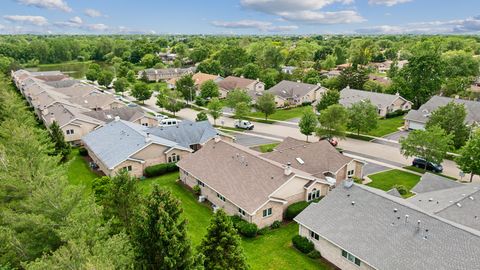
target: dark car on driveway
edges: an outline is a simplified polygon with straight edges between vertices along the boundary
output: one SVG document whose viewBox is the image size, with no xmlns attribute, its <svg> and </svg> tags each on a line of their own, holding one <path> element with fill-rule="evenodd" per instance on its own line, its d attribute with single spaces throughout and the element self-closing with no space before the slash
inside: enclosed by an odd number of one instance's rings
<svg viewBox="0 0 480 270">
<path fill-rule="evenodd" d="M 431 171 L 436 173 L 440 173 L 443 171 L 443 167 L 439 164 L 434 163 L 432 162 L 428 162 L 424 159 L 420 158 L 415 158 L 412 163 L 413 166 Z"/>
</svg>

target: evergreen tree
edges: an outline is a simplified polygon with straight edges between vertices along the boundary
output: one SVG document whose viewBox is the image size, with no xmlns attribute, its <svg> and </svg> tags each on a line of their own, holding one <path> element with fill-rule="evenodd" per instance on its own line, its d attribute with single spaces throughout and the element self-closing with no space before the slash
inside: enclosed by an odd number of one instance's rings
<svg viewBox="0 0 480 270">
<path fill-rule="evenodd" d="M 240 244 L 240 238 L 233 226 L 231 219 L 227 216 L 223 210 L 219 210 L 215 213 L 207 232 L 207 234 L 198 248 L 199 252 L 204 255 L 204 265 L 205 269 L 219 270 L 228 269 L 242 270 L 248 268 L 243 250 Z"/>
<path fill-rule="evenodd" d="M 55 154 L 60 155 L 62 160 L 66 160 L 71 150 L 70 144 L 69 143 L 65 141 L 65 138 L 63 132 L 56 121 L 55 121 L 49 126 L 50 131 L 50 135 L 54 144 L 55 152 Z"/>
<path fill-rule="evenodd" d="M 196 261 L 193 255 L 190 241 L 187 236 L 187 222 L 180 216 L 183 210 L 181 209 L 180 202 L 168 191 L 162 190 L 158 185 L 154 185 L 152 191 L 145 201 L 145 206 L 138 218 L 133 237 L 136 249 L 139 267 L 142 269 L 193 269 L 195 265 Z"/>
</svg>

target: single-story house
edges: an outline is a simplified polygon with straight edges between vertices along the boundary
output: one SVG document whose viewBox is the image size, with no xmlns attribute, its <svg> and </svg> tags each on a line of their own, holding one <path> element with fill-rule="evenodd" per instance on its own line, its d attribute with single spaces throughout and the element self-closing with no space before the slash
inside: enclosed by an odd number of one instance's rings
<svg viewBox="0 0 480 270">
<path fill-rule="evenodd" d="M 308 84 L 306 83 L 283 80 L 277 84 L 264 92 L 273 94 L 275 98 L 275 102 L 277 107 L 281 107 L 293 105 L 294 106 L 302 105 L 304 103 L 312 103 L 316 101 L 321 99 L 322 95 L 328 90 L 318 84 Z"/>
<path fill-rule="evenodd" d="M 341 269 L 348 270 L 364 269 L 389 270 L 418 269 L 416 270 L 480 269 L 480 232 L 445 219 L 436 215 L 425 212 L 401 198 L 390 195 L 383 191 L 346 181 L 344 185 L 339 186 L 332 190 L 321 202 L 311 204 L 294 219 L 299 225 L 299 234 L 309 239 L 320 253 L 322 257 Z"/>
<path fill-rule="evenodd" d="M 222 80 L 223 79 L 221 76 L 217 75 L 208 74 L 200 72 L 199 72 L 192 75 L 192 78 L 198 91 L 200 90 L 200 86 L 207 81 L 210 80 L 214 81 L 216 83 Z M 176 86 L 176 81 L 180 78 L 173 78 L 167 81 L 167 87 L 170 89 L 174 89 Z"/>
<path fill-rule="evenodd" d="M 195 73 L 196 68 L 195 67 L 191 67 L 189 68 L 174 68 L 154 69 L 152 68 L 139 71 L 138 73 L 138 77 L 139 79 L 143 77 L 144 73 L 145 73 L 148 79 L 148 81 L 153 81 L 157 82 L 163 80 L 165 81 L 173 78 L 177 78 L 181 77 L 185 75 L 189 75 Z"/>
<path fill-rule="evenodd" d="M 466 125 L 472 125 L 480 123 L 480 102 L 476 101 L 466 100 L 456 98 L 452 98 L 439 96 L 434 96 L 417 110 L 412 110 L 404 117 L 406 129 L 416 130 L 420 129 L 421 130 L 425 129 L 425 126 L 428 121 L 431 114 L 433 112 L 440 107 L 444 106 L 451 102 L 464 105 L 467 113 L 466 120 Z"/>
<path fill-rule="evenodd" d="M 294 168 L 306 172 L 315 177 L 326 179 L 336 185 L 347 179 L 354 177 L 361 179 L 363 178 L 363 170 L 364 162 L 346 156 L 342 154 L 326 140 L 309 143 L 304 141 L 295 139 L 291 137 L 287 137 L 270 152 L 262 154 L 261 156 L 270 160 L 283 164 L 289 163 Z"/>
<path fill-rule="evenodd" d="M 229 76 L 224 79 L 216 83 L 219 87 L 220 94 L 220 98 L 226 98 L 229 92 L 238 89 L 244 90 L 251 96 L 253 100 L 256 100 L 256 97 L 262 93 L 265 89 L 265 84 L 257 79 L 257 80 L 248 79 L 241 77 Z"/>
<path fill-rule="evenodd" d="M 143 176 L 145 168 L 157 164 L 171 162 L 176 162 L 190 154 L 194 150 L 184 147 L 173 141 L 153 135 L 148 132 L 149 128 L 144 126 L 121 120 L 117 116 L 113 121 L 91 132 L 82 138 L 83 143 L 93 161 L 105 175 L 114 176 L 119 170 L 126 169 L 132 175 L 138 177 Z"/>
<path fill-rule="evenodd" d="M 125 106 L 123 107 L 105 110 L 101 110 L 84 112 L 83 114 L 96 119 L 105 123 L 108 123 L 114 120 L 117 115 L 121 120 L 123 120 L 149 127 L 153 127 L 158 126 L 158 120 L 154 117 L 147 114 L 140 108 L 136 107 L 134 108 Z"/>
<path fill-rule="evenodd" d="M 385 117 L 389 113 L 394 112 L 398 110 L 406 111 L 411 109 L 413 104 L 409 101 L 397 94 L 394 95 L 353 89 L 347 87 L 340 91 L 340 99 L 339 103 L 343 106 L 348 108 L 354 103 L 366 100 L 370 100 L 373 105 L 377 106 L 377 112 L 380 117 Z"/>
<path fill-rule="evenodd" d="M 327 162 L 328 164 L 318 165 L 310 164 L 312 155 L 329 155 L 331 151 L 307 154 L 303 156 L 306 161 L 300 159 L 281 159 L 281 157 L 264 155 L 245 147 L 218 138 L 208 142 L 197 152 L 183 159 L 177 164 L 180 169 L 180 180 L 189 187 L 199 186 L 201 190 L 201 198 L 207 200 L 212 203 L 214 209 L 223 208 L 229 215 L 237 215 L 249 222 L 255 223 L 261 228 L 283 219 L 284 212 L 290 204 L 301 201 L 311 201 L 325 195 L 337 182 L 334 178 L 330 178 L 329 171 L 333 171 L 337 168 L 350 167 L 355 171 L 355 166 L 351 159 L 345 157 L 344 164 L 339 165 L 339 160 L 336 156 L 341 154 L 335 151 L 332 163 L 329 158 L 321 159 L 317 163 Z M 289 151 L 283 146 L 297 145 L 295 141 L 289 139 L 280 145 L 278 152 Z M 302 170 L 316 167 L 322 171 L 315 175 Z M 316 151 L 318 147 L 314 145 L 310 146 L 298 146 L 309 151 Z M 303 161 L 305 168 L 297 164 Z M 333 169 L 325 169 L 326 177 L 322 168 L 335 168 Z M 346 173 L 342 177 L 347 178 Z M 336 177 L 341 178 L 339 173 Z M 327 149 L 322 145 L 322 149 Z"/>
</svg>

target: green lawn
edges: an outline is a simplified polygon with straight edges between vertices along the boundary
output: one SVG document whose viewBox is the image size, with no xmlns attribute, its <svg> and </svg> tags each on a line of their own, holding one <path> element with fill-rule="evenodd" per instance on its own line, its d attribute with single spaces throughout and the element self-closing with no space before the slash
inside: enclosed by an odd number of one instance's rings
<svg viewBox="0 0 480 270">
<path fill-rule="evenodd" d="M 369 135 L 377 137 L 382 137 L 389 134 L 393 133 L 397 131 L 399 127 L 403 126 L 404 123 L 403 116 L 399 116 L 395 117 L 386 119 L 379 119 L 377 128 L 367 133 L 367 135 Z"/>
<path fill-rule="evenodd" d="M 260 145 L 259 148 L 260 152 L 264 153 L 273 151 L 273 149 L 280 143 L 270 143 L 272 144 L 268 144 Z"/>
<path fill-rule="evenodd" d="M 402 168 L 409 170 L 423 174 L 425 173 L 425 170 L 421 168 L 418 168 L 414 166 L 406 166 Z M 458 179 L 454 177 L 448 176 L 440 173 L 430 172 L 432 171 L 427 171 L 427 172 L 441 176 L 447 178 L 451 180 L 457 181 Z"/>
<path fill-rule="evenodd" d="M 413 195 L 410 191 L 420 180 L 420 176 L 418 175 L 399 170 L 393 169 L 387 171 L 374 174 L 367 176 L 373 181 L 367 184 L 367 185 L 371 187 L 377 188 L 382 190 L 387 191 L 391 189 L 396 185 L 402 185 L 410 192 L 403 197 L 409 197 Z"/>
<path fill-rule="evenodd" d="M 313 269 L 328 270 L 333 269 L 320 260 L 314 260 L 299 252 L 291 246 L 291 238 L 298 233 L 298 225 L 294 222 L 275 230 L 269 231 L 265 234 L 254 239 L 242 239 L 242 245 L 245 251 L 248 263 L 252 269 L 300 269 L 304 270 Z M 197 198 L 187 189 L 177 182 L 178 177 L 178 173 L 172 173 L 162 176 L 143 180 L 139 180 L 139 187 L 145 195 L 149 193 L 154 183 L 168 189 L 182 202 L 183 214 L 188 221 L 188 231 L 193 244 L 197 246 L 201 241 L 206 232 L 212 216 L 212 211 L 207 205 L 197 202 Z M 90 171 L 84 159 L 78 155 L 78 151 L 76 148 L 71 155 L 71 160 L 68 165 L 68 179 L 75 184 L 84 184 L 90 188 L 93 180 L 97 175 Z"/>
<path fill-rule="evenodd" d="M 303 106 L 301 107 L 297 107 L 285 109 L 277 109 L 275 113 L 269 116 L 268 119 L 273 120 L 278 120 L 283 121 L 288 120 L 294 118 L 300 118 L 304 110 L 308 109 L 312 109 L 312 107 L 310 106 Z M 251 112 L 249 115 L 250 117 L 265 118 L 264 114 L 260 112 Z"/>
</svg>

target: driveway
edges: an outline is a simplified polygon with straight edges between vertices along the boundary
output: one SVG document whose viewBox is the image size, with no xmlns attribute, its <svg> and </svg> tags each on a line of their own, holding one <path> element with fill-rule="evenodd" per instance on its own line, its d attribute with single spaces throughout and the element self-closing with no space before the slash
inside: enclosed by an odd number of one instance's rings
<svg viewBox="0 0 480 270">
<path fill-rule="evenodd" d="M 395 141 L 399 141 L 399 139 L 403 137 L 407 137 L 409 133 L 409 131 L 400 131 L 384 136 L 383 138 Z"/>
<path fill-rule="evenodd" d="M 256 136 L 252 136 L 247 134 L 236 133 L 232 135 L 234 135 L 236 139 L 236 143 L 248 147 L 256 146 L 265 144 L 269 144 L 279 142 L 277 141 L 271 140 L 269 139 Z"/>
</svg>

